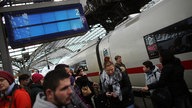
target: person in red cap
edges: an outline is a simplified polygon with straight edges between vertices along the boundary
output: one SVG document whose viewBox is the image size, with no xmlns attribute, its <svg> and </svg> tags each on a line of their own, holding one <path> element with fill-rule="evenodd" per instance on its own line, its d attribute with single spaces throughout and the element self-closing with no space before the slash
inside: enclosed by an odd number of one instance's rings
<svg viewBox="0 0 192 108">
<path fill-rule="evenodd" d="M 44 77 L 42 74 L 36 73 L 32 75 L 32 79 L 33 83 L 30 87 L 31 90 L 30 91 L 31 101 L 32 99 L 32 106 L 34 104 L 36 97 L 39 92 L 43 92 L 43 85 L 42 87 L 43 83 Z"/>
<path fill-rule="evenodd" d="M 29 95 L 26 91 L 26 90 L 20 87 L 19 85 L 15 84 L 13 75 L 12 75 L 8 72 L 0 70 L 0 91 L 3 95 L 0 99 L 0 108 L 29 108 L 33 107 L 31 105 L 31 100 Z M 22 103 L 25 102 L 25 104 Z"/>
<path fill-rule="evenodd" d="M 43 83 L 43 77 L 44 79 L 43 75 L 39 74 L 40 73 L 36 73 L 32 75 L 32 81 L 35 83 Z"/>
</svg>

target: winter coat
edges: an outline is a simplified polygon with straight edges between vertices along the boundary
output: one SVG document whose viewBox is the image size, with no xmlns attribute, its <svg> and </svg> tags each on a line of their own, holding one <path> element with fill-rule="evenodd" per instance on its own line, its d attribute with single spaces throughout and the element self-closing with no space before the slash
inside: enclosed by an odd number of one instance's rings
<svg viewBox="0 0 192 108">
<path fill-rule="evenodd" d="M 39 84 L 32 84 L 30 87 L 30 95 L 32 103 L 32 106 L 34 104 L 36 97 L 39 92 L 43 92 L 43 86 Z"/>
<path fill-rule="evenodd" d="M 189 108 L 190 108 L 189 101 L 188 102 L 189 96 L 188 98 L 189 94 L 188 88 L 184 79 L 184 69 L 182 65 L 181 64 L 180 60 L 177 58 L 174 59 L 174 60 L 163 64 L 163 68 L 162 69 L 160 78 L 158 82 L 147 85 L 150 91 L 150 89 L 153 89 L 165 87 L 168 87 L 168 91 L 169 90 L 172 97 L 172 100 L 173 104 L 171 104 L 177 108 Z M 186 107 L 185 106 L 186 104 Z"/>
<path fill-rule="evenodd" d="M 86 105 L 90 107 L 93 108 L 94 104 L 93 106 L 92 99 L 91 100 L 92 96 L 96 93 L 94 93 L 93 82 L 90 81 L 86 75 L 78 77 L 76 81 L 75 82 L 76 84 L 79 88 L 81 92 L 80 96 L 82 100 L 83 100 L 85 104 L 88 104 Z M 82 89 L 83 87 L 87 86 L 88 86 L 91 91 L 91 94 L 87 96 L 83 96 Z"/>
<path fill-rule="evenodd" d="M 115 70 L 116 72 L 120 72 L 122 76 L 121 78 L 122 79 L 117 82 L 119 83 L 122 96 L 122 100 L 120 102 L 120 99 L 116 98 L 111 98 L 109 99 L 110 103 L 110 108 L 125 108 L 133 104 L 134 104 L 134 97 L 132 91 L 132 86 L 128 76 L 127 73 L 123 72 L 121 72 L 117 67 Z M 104 83 L 106 79 L 105 78 L 104 79 L 105 75 L 102 75 L 106 72 L 104 71 L 103 71 L 100 77 L 101 81 L 101 83 Z M 106 94 L 106 90 L 103 89 L 106 89 L 102 87 L 104 87 L 103 84 L 101 84 L 102 90 L 104 93 L 105 94 Z M 106 96 L 105 98 L 107 98 Z"/>
<path fill-rule="evenodd" d="M 42 92 L 38 93 L 38 94 L 36 98 L 36 100 L 33 106 L 33 108 L 57 108 L 57 106 L 50 102 L 45 100 L 46 98 L 43 92 Z M 64 106 L 63 108 L 65 108 Z"/>
<path fill-rule="evenodd" d="M 155 68 L 153 70 L 146 73 L 145 74 L 146 85 L 153 83 L 158 81 L 160 77 L 160 71 L 158 67 L 156 65 Z"/>
<path fill-rule="evenodd" d="M 4 97 L 3 96 L 0 100 L 0 108 L 30 108 L 32 107 L 31 102 L 30 96 L 29 95 L 24 88 L 19 88 L 18 85 L 15 85 L 12 90 L 12 92 L 8 95 Z"/>
<path fill-rule="evenodd" d="M 149 89 L 153 89 L 167 86 L 169 89 L 173 97 L 175 97 L 183 95 L 187 93 L 188 93 L 188 89 L 186 83 L 184 79 L 184 69 L 180 62 L 180 60 L 175 58 L 175 61 L 170 63 L 165 64 L 162 69 L 161 75 L 159 81 L 156 83 L 154 83 L 147 85 Z"/>
<path fill-rule="evenodd" d="M 133 104 L 134 104 L 134 96 L 132 92 L 132 87 L 129 77 L 127 73 L 122 72 L 122 80 L 118 83 L 120 83 L 122 93 L 123 99 L 120 105 L 121 106 L 123 106 L 118 108 L 124 108 Z"/>
</svg>

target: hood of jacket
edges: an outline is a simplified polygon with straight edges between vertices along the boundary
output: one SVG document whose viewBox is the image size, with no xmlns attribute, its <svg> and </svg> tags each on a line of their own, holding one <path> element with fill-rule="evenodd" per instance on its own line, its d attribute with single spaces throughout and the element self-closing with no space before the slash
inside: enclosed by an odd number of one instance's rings
<svg viewBox="0 0 192 108">
<path fill-rule="evenodd" d="M 159 68 L 156 66 L 155 67 L 152 72 L 154 73 L 155 72 L 160 72 Z"/>
<path fill-rule="evenodd" d="M 36 98 L 36 100 L 33 106 L 33 108 L 59 108 L 54 104 L 45 100 L 46 98 L 45 94 L 42 92 L 38 93 L 38 94 Z M 81 104 L 79 103 L 81 102 L 76 102 L 76 105 L 78 103 L 81 105 L 79 106 L 74 107 L 72 104 L 67 105 L 67 108 L 86 108 L 86 106 L 84 106 Z M 62 108 L 66 108 L 66 106 L 62 106 Z"/>
<path fill-rule="evenodd" d="M 38 93 L 38 94 L 36 98 L 36 100 L 33 106 L 33 108 L 57 108 L 57 106 L 53 104 L 52 103 L 45 100 L 46 97 L 43 92 L 42 92 Z"/>
</svg>

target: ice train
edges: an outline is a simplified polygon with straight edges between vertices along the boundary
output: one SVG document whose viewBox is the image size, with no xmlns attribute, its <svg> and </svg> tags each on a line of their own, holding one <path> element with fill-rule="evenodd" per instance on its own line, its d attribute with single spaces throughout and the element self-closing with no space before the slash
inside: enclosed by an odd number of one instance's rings
<svg viewBox="0 0 192 108">
<path fill-rule="evenodd" d="M 192 0 L 162 0 L 157 4 L 153 7 L 141 13 L 135 17 L 131 19 L 125 21 L 121 24 L 115 28 L 115 30 L 107 34 L 104 38 L 97 40 L 91 42 L 80 51 L 70 57 L 62 62 L 70 65 L 70 66 L 74 68 L 80 66 L 84 68 L 90 78 L 94 81 L 98 82 L 99 78 L 99 73 L 102 69 L 104 56 L 110 56 L 114 63 L 115 62 L 114 57 L 121 54 L 123 63 L 126 65 L 127 69 L 132 85 L 141 87 L 145 85 L 144 74 L 142 68 L 142 63 L 146 60 L 150 60 L 156 65 L 161 66 L 158 57 L 158 48 L 163 48 L 167 49 L 174 50 L 176 54 L 176 57 L 180 58 L 185 68 L 184 76 L 186 81 L 189 88 L 192 89 L 192 36 L 192 11 L 191 3 L 192 5 Z"/>
</svg>

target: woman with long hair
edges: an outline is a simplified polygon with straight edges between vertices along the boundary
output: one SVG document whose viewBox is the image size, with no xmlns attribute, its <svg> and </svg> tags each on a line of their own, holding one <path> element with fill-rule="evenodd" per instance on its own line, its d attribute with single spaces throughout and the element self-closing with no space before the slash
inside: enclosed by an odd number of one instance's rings
<svg viewBox="0 0 192 108">
<path fill-rule="evenodd" d="M 101 84 L 101 88 L 102 92 L 106 97 L 110 104 L 110 108 L 134 108 L 134 100 L 132 92 L 132 87 L 128 76 L 127 73 L 123 72 L 122 72 L 117 68 L 115 66 L 110 60 L 109 58 L 105 58 L 104 61 L 104 69 L 101 75 L 100 76 Z"/>
</svg>

